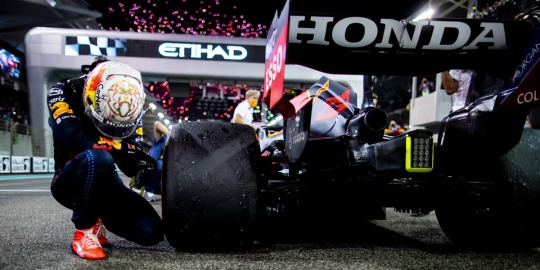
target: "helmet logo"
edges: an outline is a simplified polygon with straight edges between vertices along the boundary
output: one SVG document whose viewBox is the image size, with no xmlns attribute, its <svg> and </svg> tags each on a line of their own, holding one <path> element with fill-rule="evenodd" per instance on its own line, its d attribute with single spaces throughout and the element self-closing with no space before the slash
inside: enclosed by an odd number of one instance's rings
<svg viewBox="0 0 540 270">
<path fill-rule="evenodd" d="M 109 88 L 109 98 L 107 101 L 108 105 L 113 117 L 118 121 L 122 122 L 136 119 L 139 116 L 134 114 L 140 112 L 143 105 L 144 99 L 141 94 L 137 87 L 131 81 L 127 80 L 121 80 L 116 83 Z"/>
<path fill-rule="evenodd" d="M 85 91 L 83 95 L 83 101 L 85 108 L 85 112 L 93 122 L 98 131 L 107 137 L 118 139 L 124 138 L 130 135 L 134 132 L 141 117 L 144 112 L 143 108 L 145 101 L 145 95 L 140 72 L 120 62 L 108 61 L 99 64 L 87 75 L 87 79 L 85 83 Z M 100 147 L 110 147 L 110 145 L 101 144 Z"/>
<path fill-rule="evenodd" d="M 84 96 L 84 102 L 92 101 L 89 105 L 93 105 L 95 109 L 96 105 L 96 101 L 95 103 L 97 87 L 98 88 L 100 86 L 102 78 L 108 66 L 104 65 L 100 68 L 100 69 L 91 74 L 87 80 L 85 87 Z"/>
</svg>

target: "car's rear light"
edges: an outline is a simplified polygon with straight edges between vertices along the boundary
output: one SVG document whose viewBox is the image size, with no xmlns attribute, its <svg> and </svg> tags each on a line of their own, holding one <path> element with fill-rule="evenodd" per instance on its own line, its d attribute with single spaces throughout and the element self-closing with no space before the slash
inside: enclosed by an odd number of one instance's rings
<svg viewBox="0 0 540 270">
<path fill-rule="evenodd" d="M 433 137 L 431 132 L 423 132 L 420 130 L 418 130 L 409 134 L 406 139 L 406 152 L 405 167 L 408 172 L 428 172 L 433 169 L 434 151 L 434 144 Z"/>
</svg>

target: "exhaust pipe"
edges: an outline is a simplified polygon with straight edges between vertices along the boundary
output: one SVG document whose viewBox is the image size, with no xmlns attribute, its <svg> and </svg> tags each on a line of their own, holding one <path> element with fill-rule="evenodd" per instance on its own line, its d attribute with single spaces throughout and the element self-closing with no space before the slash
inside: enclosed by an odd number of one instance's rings
<svg viewBox="0 0 540 270">
<path fill-rule="evenodd" d="M 355 139 L 359 140 L 364 141 L 370 144 L 382 141 L 384 130 L 387 124 L 388 120 L 388 116 L 385 111 L 377 108 L 372 107 L 368 107 L 360 110 L 360 112 L 351 117 L 347 125 L 347 135 Z"/>
</svg>

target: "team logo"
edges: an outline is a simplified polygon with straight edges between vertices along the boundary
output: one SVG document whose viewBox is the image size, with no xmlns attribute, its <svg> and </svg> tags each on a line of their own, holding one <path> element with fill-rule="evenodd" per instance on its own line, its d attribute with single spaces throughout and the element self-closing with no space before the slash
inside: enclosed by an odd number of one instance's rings
<svg viewBox="0 0 540 270">
<path fill-rule="evenodd" d="M 93 148 L 98 149 L 103 149 L 107 151 L 111 151 L 113 148 L 119 150 L 120 150 L 122 146 L 120 141 L 119 141 L 104 137 L 100 137 L 98 142 L 94 144 Z"/>
<path fill-rule="evenodd" d="M 54 87 L 50 89 L 48 94 L 49 96 L 53 96 L 62 95 L 63 94 L 63 90 L 59 88 L 55 87 Z"/>
<path fill-rule="evenodd" d="M 61 115 L 67 113 L 73 114 L 73 110 L 70 108 L 68 103 L 64 102 L 57 102 L 50 107 L 50 110 L 54 112 L 53 114 L 53 118 L 56 119 Z"/>
</svg>

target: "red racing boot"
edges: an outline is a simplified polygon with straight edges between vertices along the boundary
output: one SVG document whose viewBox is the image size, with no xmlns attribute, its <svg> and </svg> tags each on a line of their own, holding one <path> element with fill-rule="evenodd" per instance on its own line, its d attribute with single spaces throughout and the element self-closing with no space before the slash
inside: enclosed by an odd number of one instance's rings
<svg viewBox="0 0 540 270">
<path fill-rule="evenodd" d="M 92 233 L 97 236 L 97 238 L 98 240 L 101 245 L 108 245 L 108 241 L 106 237 L 106 229 L 102 222 L 101 223 L 101 219 L 98 219 L 97 223 L 92 227 Z"/>
<path fill-rule="evenodd" d="M 106 254 L 103 250 L 101 245 L 98 240 L 96 235 L 92 233 L 93 229 L 92 228 L 84 230 L 76 230 L 75 233 L 72 244 L 72 248 L 73 252 L 77 254 L 80 257 L 84 259 L 98 260 L 106 258 Z"/>
</svg>

